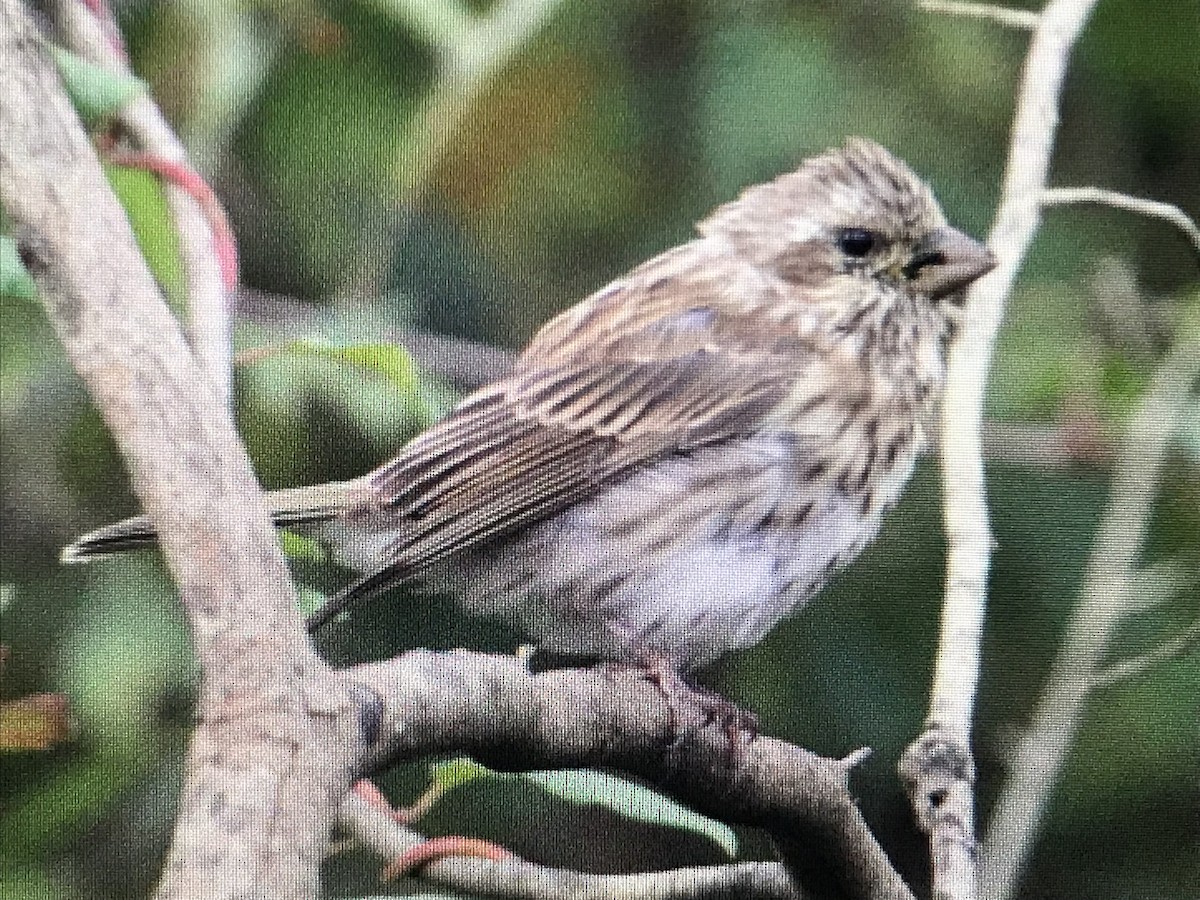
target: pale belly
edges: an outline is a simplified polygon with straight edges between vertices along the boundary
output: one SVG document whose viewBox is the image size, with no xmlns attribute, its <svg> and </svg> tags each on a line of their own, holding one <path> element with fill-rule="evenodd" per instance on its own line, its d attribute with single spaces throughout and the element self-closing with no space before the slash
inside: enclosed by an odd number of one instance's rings
<svg viewBox="0 0 1200 900">
<path fill-rule="evenodd" d="M 546 651 L 629 661 L 666 660 L 685 670 L 706 665 L 727 652 L 755 644 L 781 620 L 813 596 L 838 569 L 855 557 L 876 534 L 884 504 L 864 504 L 863 494 L 847 495 L 827 470 L 811 475 L 813 461 L 797 460 L 789 442 L 769 437 L 744 442 L 739 449 L 704 450 L 662 463 L 521 534 L 459 556 L 429 571 L 425 579 L 432 587 L 453 593 L 470 614 L 501 617 L 517 625 Z M 907 457 L 892 480 L 903 483 L 913 464 Z"/>
</svg>

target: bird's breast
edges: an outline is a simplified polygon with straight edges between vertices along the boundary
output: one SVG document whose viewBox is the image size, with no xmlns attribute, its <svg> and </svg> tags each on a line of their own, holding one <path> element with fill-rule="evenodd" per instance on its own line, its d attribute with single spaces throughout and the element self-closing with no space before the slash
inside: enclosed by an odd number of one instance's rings
<svg viewBox="0 0 1200 900">
<path fill-rule="evenodd" d="M 457 594 L 471 613 L 500 615 L 515 622 L 547 649 L 563 653 L 631 660 L 663 656 L 686 668 L 704 665 L 732 650 L 756 643 L 777 623 L 814 594 L 876 535 L 885 503 L 870 499 L 871 488 L 845 476 L 845 461 L 824 458 L 791 434 L 779 432 L 708 448 L 657 463 L 538 526 L 441 567 L 438 583 Z M 900 481 L 911 471 L 912 454 L 895 460 Z"/>
</svg>

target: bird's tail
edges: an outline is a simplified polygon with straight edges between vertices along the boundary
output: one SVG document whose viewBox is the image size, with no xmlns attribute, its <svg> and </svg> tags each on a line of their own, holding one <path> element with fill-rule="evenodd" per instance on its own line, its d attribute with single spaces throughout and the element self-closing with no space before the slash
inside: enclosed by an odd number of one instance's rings
<svg viewBox="0 0 1200 900">
<path fill-rule="evenodd" d="M 356 482 L 350 481 L 274 491 L 267 494 L 268 505 L 275 527 L 284 527 L 325 522 L 336 518 L 352 503 Z M 63 563 L 81 563 L 118 553 L 154 547 L 157 543 L 157 535 L 148 517 L 136 516 L 97 529 L 81 536 L 63 549 L 59 557 Z"/>
</svg>

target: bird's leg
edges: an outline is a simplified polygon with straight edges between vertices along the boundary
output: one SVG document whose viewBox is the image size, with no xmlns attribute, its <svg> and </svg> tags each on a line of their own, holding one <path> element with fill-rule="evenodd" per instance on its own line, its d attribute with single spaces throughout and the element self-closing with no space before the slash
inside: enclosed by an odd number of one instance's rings
<svg viewBox="0 0 1200 900">
<path fill-rule="evenodd" d="M 594 667 L 605 676 L 615 679 L 633 672 L 656 686 L 667 701 L 670 727 L 675 743 L 681 741 L 680 726 L 688 717 L 681 715 L 687 710 L 698 710 L 703 716 L 702 728 L 719 723 L 736 755 L 758 735 L 758 717 L 711 689 L 700 684 L 681 672 L 676 661 L 661 651 L 638 648 L 636 635 L 617 621 L 608 625 L 624 648 L 622 659 L 601 659 L 559 654 L 538 648 L 521 648 L 517 654 L 525 660 L 530 671 L 535 673 L 562 668 Z"/>
<path fill-rule="evenodd" d="M 660 657 L 645 665 L 646 677 L 658 686 L 671 706 L 673 716 L 677 717 L 679 708 L 676 704 L 685 702 L 700 710 L 704 715 L 704 726 L 718 724 L 729 739 L 731 749 L 736 754 L 757 737 L 759 724 L 757 715 L 682 673 L 665 658 Z"/>
<path fill-rule="evenodd" d="M 613 676 L 633 669 L 657 687 L 666 699 L 670 716 L 670 726 L 676 743 L 682 739 L 679 729 L 685 708 L 697 709 L 703 716 L 703 728 L 718 723 L 729 740 L 731 752 L 736 757 L 758 734 L 758 717 L 711 689 L 699 684 L 681 672 L 670 658 L 661 653 L 643 652 L 635 656 L 636 661 L 628 662 L 607 661 L 601 664 L 601 670 Z"/>
</svg>

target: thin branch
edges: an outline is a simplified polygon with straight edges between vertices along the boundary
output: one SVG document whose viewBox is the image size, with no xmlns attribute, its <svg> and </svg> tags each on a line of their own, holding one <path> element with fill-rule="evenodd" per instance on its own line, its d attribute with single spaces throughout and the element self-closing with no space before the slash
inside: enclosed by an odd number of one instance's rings
<svg viewBox="0 0 1200 900">
<path fill-rule="evenodd" d="M 1046 206 L 1056 206 L 1072 204 L 1098 204 L 1133 212 L 1144 216 L 1163 220 L 1177 227 L 1191 243 L 1196 253 L 1200 256 L 1200 227 L 1181 209 L 1173 204 L 1136 197 L 1116 191 L 1094 187 L 1060 187 L 1043 190 L 1041 203 Z"/>
<path fill-rule="evenodd" d="M 236 258 L 231 249 L 234 245 L 223 210 L 211 191 L 196 193 L 170 180 L 164 182 L 167 200 L 178 232 L 180 251 L 184 261 L 188 288 L 188 341 L 197 360 L 225 405 L 230 402 L 232 387 L 231 346 L 232 294 L 229 290 L 229 280 L 236 275 Z M 54 18 L 69 47 L 88 60 L 119 74 L 132 74 L 126 58 L 105 27 L 106 18 L 96 15 L 78 0 L 53 0 Z M 159 166 L 171 166 L 192 172 L 186 151 L 150 95 L 143 93 L 124 106 L 118 120 L 136 142 L 141 156 L 154 158 Z"/>
<path fill-rule="evenodd" d="M 1174 428 L 1179 424 L 1193 382 L 1200 374 L 1200 330 L 1186 336 L 1158 369 L 1129 426 L 1116 468 L 1107 508 L 1094 543 L 1082 592 L 1046 685 L 1015 756 L 1011 774 L 999 796 L 983 847 L 982 874 L 990 897 L 999 900 L 1016 896 L 1017 882 L 1027 862 L 1053 790 L 1082 721 L 1087 700 L 1115 629 L 1128 615 L 1137 562 L 1145 540 L 1160 473 Z"/>
<path fill-rule="evenodd" d="M 951 350 L 942 421 L 943 430 L 942 461 L 946 493 L 944 511 L 949 548 L 944 619 L 929 718 L 961 733 L 964 738 L 969 735 L 978 670 L 978 653 L 992 540 L 988 520 L 980 440 L 983 403 L 992 354 L 1009 292 L 1040 221 L 1040 205 L 1058 121 L 1057 104 L 1071 49 L 1096 0 L 1057 0 L 1046 7 L 1032 40 L 1024 71 L 1001 202 L 988 242 L 999 261 L 995 270 L 975 284 L 968 300 L 969 315 Z"/>
<path fill-rule="evenodd" d="M 1195 621 L 1178 634 L 1156 646 L 1147 652 L 1111 665 L 1095 674 L 1092 679 L 1093 690 L 1114 685 L 1127 680 L 1165 661 L 1180 656 L 1185 652 L 1200 644 L 1200 621 Z"/>
<path fill-rule="evenodd" d="M 690 867 L 662 872 L 622 875 L 590 874 L 546 867 L 515 858 L 496 862 L 474 858 L 452 857 L 429 864 L 420 871 L 421 880 L 467 893 L 518 900 L 556 900 L 565 896 L 581 900 L 701 900 L 724 897 L 743 897 L 749 900 L 799 900 L 800 896 L 782 865 L 775 863 L 748 863 Z M 386 859 L 400 856 L 425 842 L 425 836 L 399 823 L 364 799 L 351 793 L 341 805 L 341 826 Z"/>
<path fill-rule="evenodd" d="M 957 2 L 957 0 L 918 0 L 918 8 L 930 12 L 969 17 L 986 19 L 1006 27 L 1031 30 L 1037 27 L 1040 14 L 1032 11 L 1018 10 L 996 5 L 966 2 Z"/>
<path fill-rule="evenodd" d="M 901 766 L 918 819 L 929 829 L 935 898 L 970 900 L 978 894 L 973 788 L 974 772 L 969 742 L 979 673 L 982 634 L 992 542 L 987 508 L 981 440 L 983 406 L 992 354 L 1012 283 L 1039 224 L 1040 200 L 1045 186 L 1058 119 L 1059 98 L 1071 50 L 1089 16 L 1096 0 L 1054 0 L 1038 15 L 1019 90 L 1002 198 L 988 242 L 998 261 L 996 269 L 973 286 L 967 302 L 968 316 L 950 352 L 942 418 L 943 511 L 948 548 L 944 606 L 926 730 L 906 753 Z"/>
</svg>

